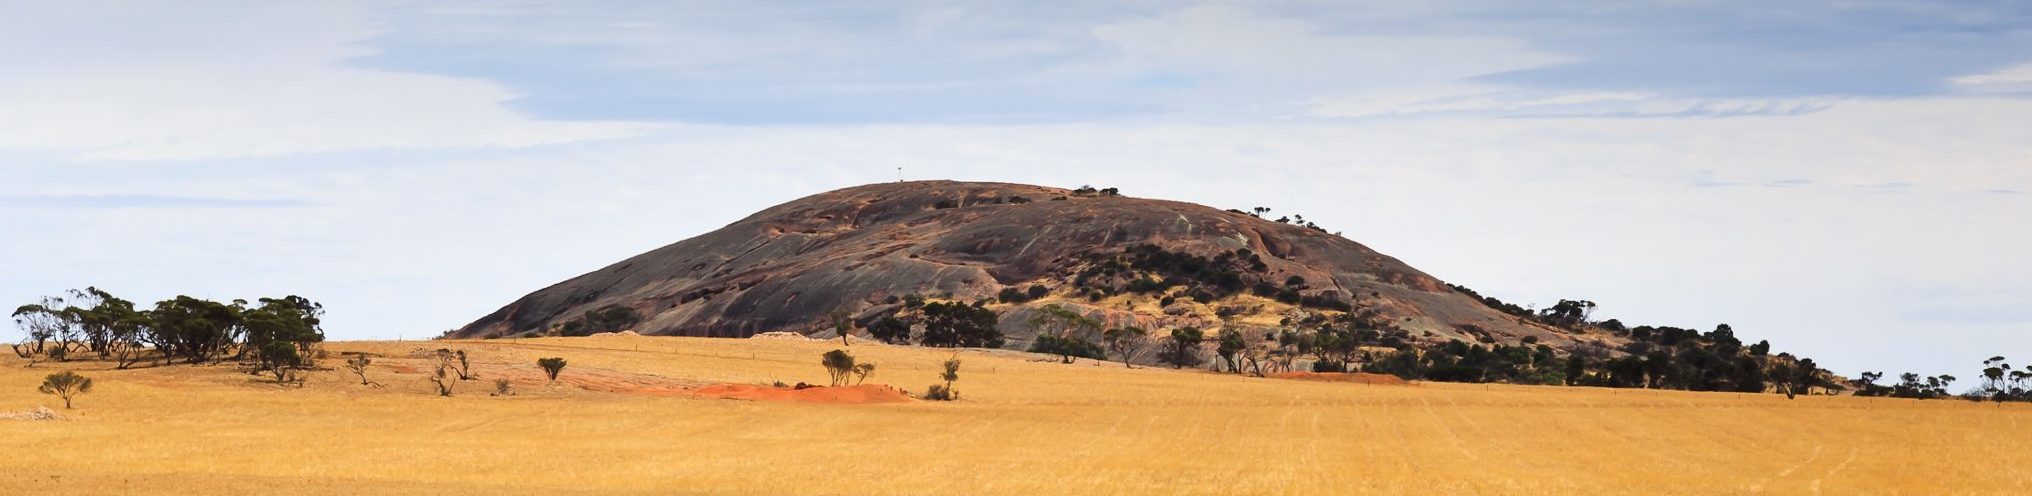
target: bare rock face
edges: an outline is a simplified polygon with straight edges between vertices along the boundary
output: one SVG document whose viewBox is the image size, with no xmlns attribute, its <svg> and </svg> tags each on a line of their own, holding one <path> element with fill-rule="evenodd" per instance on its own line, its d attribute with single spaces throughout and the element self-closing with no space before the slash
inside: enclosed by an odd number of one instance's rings
<svg viewBox="0 0 2032 496">
<path fill-rule="evenodd" d="M 1138 325 L 1152 330 L 1181 325 L 1219 326 L 1218 317 L 1157 305 L 1109 304 L 1073 295 L 1072 275 L 1093 256 L 1120 253 L 1139 244 L 1204 257 L 1245 249 L 1261 258 L 1263 270 L 1251 273 L 1249 283 L 1270 282 L 1280 285 L 1297 275 L 1307 296 L 1349 302 L 1372 310 L 1424 340 L 1475 339 L 1462 330 L 1470 325 L 1506 343 L 1531 335 L 1556 345 L 1573 337 L 1496 311 L 1401 262 L 1339 235 L 1189 203 L 1125 197 L 1019 184 L 923 181 L 866 185 L 822 193 L 773 207 L 713 232 L 669 245 L 534 292 L 452 333 L 451 337 L 471 338 L 538 333 L 593 310 L 617 305 L 633 309 L 642 319 L 633 329 L 641 334 L 738 337 L 779 330 L 806 332 L 824 328 L 830 312 L 844 309 L 864 320 L 895 308 L 897 299 L 912 295 L 966 301 L 995 297 L 1002 289 L 1043 285 L 1060 301 L 1116 325 Z M 1035 331 L 1025 324 L 1033 305 L 996 305 L 1013 347 L 1026 343 Z"/>
</svg>

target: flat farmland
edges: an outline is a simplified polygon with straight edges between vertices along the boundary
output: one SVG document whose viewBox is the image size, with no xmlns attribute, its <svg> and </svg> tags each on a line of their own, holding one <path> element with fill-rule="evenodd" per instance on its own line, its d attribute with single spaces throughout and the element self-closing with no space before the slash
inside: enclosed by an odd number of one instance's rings
<svg viewBox="0 0 2032 496">
<path fill-rule="evenodd" d="M 609 337 L 427 342 L 336 342 L 302 387 L 284 387 L 230 365 L 174 365 L 115 370 L 106 362 L 0 363 L 0 414 L 48 405 L 65 418 L 51 421 L 0 420 L 0 494 L 896 494 L 2032 494 L 2032 410 L 2024 405 L 1831 397 L 1428 383 L 1380 385 L 1271 379 L 1088 362 L 1066 365 L 1005 351 L 960 350 L 959 402 L 760 401 L 714 397 L 697 391 L 716 384 L 827 383 L 818 357 L 838 342 L 614 336 Z M 954 351 L 858 344 L 845 349 L 878 367 L 866 380 L 922 394 Z M 453 397 L 440 397 L 424 378 L 432 349 L 466 350 L 478 379 L 460 383 Z M 97 386 L 70 410 L 35 389 L 44 375 L 67 368 L 94 377 Z M 339 364 L 344 351 L 376 355 L 367 376 L 385 387 L 364 386 Z M 542 356 L 569 360 L 558 383 L 548 383 L 534 363 Z M 510 380 L 515 395 L 491 397 L 496 379 Z"/>
</svg>

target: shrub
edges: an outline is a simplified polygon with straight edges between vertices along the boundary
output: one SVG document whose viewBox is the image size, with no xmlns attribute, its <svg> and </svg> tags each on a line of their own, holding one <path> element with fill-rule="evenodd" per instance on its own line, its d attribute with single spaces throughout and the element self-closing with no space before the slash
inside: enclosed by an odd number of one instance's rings
<svg viewBox="0 0 2032 496">
<path fill-rule="evenodd" d="M 1028 295 L 1015 287 L 1005 287 L 999 293 L 997 298 L 1004 303 L 1023 303 L 1030 299 Z"/>
<path fill-rule="evenodd" d="M 537 363 L 546 373 L 550 381 L 554 382 L 557 378 L 562 369 L 566 367 L 567 363 L 565 359 L 558 357 L 538 358 Z"/>
<path fill-rule="evenodd" d="M 1042 285 L 1034 284 L 1028 288 L 1026 295 L 1031 299 L 1037 299 L 1045 297 L 1049 294 L 1049 289 Z"/>
<path fill-rule="evenodd" d="M 512 396 L 515 394 L 513 390 L 512 382 L 506 379 L 497 379 L 494 381 L 495 389 L 491 396 Z"/>
<path fill-rule="evenodd" d="M 67 370 L 62 372 L 49 374 L 37 390 L 43 394 L 58 396 L 63 400 L 66 409 L 71 409 L 75 397 L 88 393 L 92 390 L 93 382 L 91 378 Z"/>
</svg>

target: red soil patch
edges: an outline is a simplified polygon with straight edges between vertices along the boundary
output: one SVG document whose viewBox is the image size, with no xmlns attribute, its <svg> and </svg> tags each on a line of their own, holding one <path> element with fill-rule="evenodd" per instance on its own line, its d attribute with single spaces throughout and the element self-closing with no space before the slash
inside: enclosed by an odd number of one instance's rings
<svg viewBox="0 0 2032 496">
<path fill-rule="evenodd" d="M 906 402 L 912 400 L 907 394 L 891 386 L 881 385 L 865 385 L 830 387 L 815 387 L 804 389 L 738 384 L 713 384 L 693 390 L 696 395 L 729 399 L 736 399 L 770 401 L 794 401 L 827 404 L 865 404 Z"/>
<path fill-rule="evenodd" d="M 1402 379 L 1393 375 L 1366 373 L 1328 373 L 1306 372 L 1285 372 L 1287 373 L 1271 374 L 1272 378 L 1327 382 L 1342 382 L 1379 385 L 1407 385 L 1408 383 Z"/>
</svg>

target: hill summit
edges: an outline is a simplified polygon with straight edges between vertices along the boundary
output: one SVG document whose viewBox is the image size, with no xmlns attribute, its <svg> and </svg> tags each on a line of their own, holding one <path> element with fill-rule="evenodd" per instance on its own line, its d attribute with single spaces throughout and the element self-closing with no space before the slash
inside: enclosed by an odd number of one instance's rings
<svg viewBox="0 0 2032 496">
<path fill-rule="evenodd" d="M 1357 242 L 1316 227 L 1183 202 L 1121 196 L 1112 189 L 1067 189 L 1005 183 L 917 181 L 864 185 L 817 194 L 769 208 L 710 233 L 659 248 L 529 294 L 449 335 L 466 338 L 632 330 L 641 334 L 734 337 L 783 330 L 830 336 L 832 315 L 840 311 L 863 325 L 925 299 L 985 303 L 1002 316 L 999 325 L 1014 347 L 1024 345 L 1036 334 L 1034 316 L 1048 304 L 1074 310 L 1108 325 L 1162 329 L 1178 327 L 1272 326 L 1358 312 L 1415 342 L 1436 343 L 1452 340 L 1515 343 L 1527 339 L 1557 346 L 1588 338 L 1493 309 L 1479 298 Z"/>
</svg>

